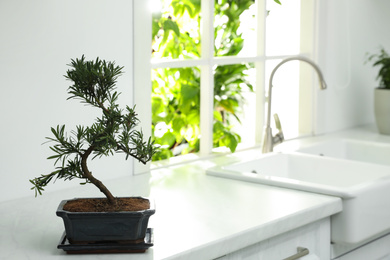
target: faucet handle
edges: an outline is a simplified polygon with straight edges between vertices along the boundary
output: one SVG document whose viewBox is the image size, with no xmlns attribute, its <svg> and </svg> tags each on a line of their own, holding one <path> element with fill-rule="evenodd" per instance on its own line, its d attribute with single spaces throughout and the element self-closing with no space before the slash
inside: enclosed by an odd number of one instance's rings
<svg viewBox="0 0 390 260">
<path fill-rule="evenodd" d="M 280 131 L 278 132 L 282 132 L 282 129 L 279 117 L 277 113 L 276 113 L 272 116 L 274 116 L 275 124 L 276 128 Z"/>
<path fill-rule="evenodd" d="M 284 136 L 282 128 L 279 117 L 277 113 L 274 114 L 275 125 L 279 132 L 273 137 L 273 141 L 274 145 L 282 143 L 284 140 Z"/>
</svg>

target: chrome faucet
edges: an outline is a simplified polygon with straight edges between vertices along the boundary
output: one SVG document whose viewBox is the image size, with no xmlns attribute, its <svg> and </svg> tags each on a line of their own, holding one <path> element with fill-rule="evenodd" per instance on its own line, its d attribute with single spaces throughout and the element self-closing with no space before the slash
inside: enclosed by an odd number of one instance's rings
<svg viewBox="0 0 390 260">
<path fill-rule="evenodd" d="M 275 67 L 271 73 L 269 81 L 268 102 L 268 108 L 266 121 L 266 125 L 264 128 L 262 143 L 262 153 L 272 152 L 274 146 L 283 142 L 284 141 L 284 137 L 279 118 L 277 114 L 274 114 L 275 123 L 276 127 L 279 131 L 274 137 L 272 134 L 272 130 L 270 126 L 271 114 L 272 89 L 272 81 L 275 73 L 281 65 L 289 61 L 296 60 L 303 61 L 309 64 L 314 68 L 318 75 L 320 85 L 320 89 L 326 89 L 327 87 L 320 69 L 314 62 L 304 57 L 300 56 L 293 56 L 283 60 Z"/>
</svg>

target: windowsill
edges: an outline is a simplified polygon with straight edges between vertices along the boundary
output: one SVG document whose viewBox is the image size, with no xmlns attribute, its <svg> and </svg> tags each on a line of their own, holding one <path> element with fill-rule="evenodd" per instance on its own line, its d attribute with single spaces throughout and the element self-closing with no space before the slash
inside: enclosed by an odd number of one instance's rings
<svg viewBox="0 0 390 260">
<path fill-rule="evenodd" d="M 225 147 L 213 148 L 212 153 L 207 155 L 202 155 L 198 153 L 192 153 L 169 158 L 164 160 L 156 161 L 151 163 L 150 170 L 154 170 L 167 167 L 179 165 L 193 162 L 201 160 L 205 160 L 237 153 L 244 152 L 249 150 L 261 148 L 261 144 L 256 144 L 251 146 L 247 144 L 239 144 L 235 152 L 231 153 L 229 149 Z M 312 137 L 315 135 L 309 134 L 303 134 L 293 138 L 287 139 L 283 142 L 285 142 Z"/>
<path fill-rule="evenodd" d="M 231 153 L 229 149 L 225 147 L 218 147 L 220 148 L 215 148 L 213 149 L 211 154 L 206 155 L 202 155 L 198 153 L 194 153 L 172 157 L 168 159 L 152 162 L 150 168 L 152 170 L 168 167 L 173 166 L 189 163 L 201 160 L 205 160 L 218 157 L 225 156 L 229 154 L 235 154 Z M 252 149 L 255 149 L 260 148 L 260 144 L 257 144 L 253 146 L 251 146 L 239 144 L 235 152 L 236 153 L 238 153 Z"/>
</svg>

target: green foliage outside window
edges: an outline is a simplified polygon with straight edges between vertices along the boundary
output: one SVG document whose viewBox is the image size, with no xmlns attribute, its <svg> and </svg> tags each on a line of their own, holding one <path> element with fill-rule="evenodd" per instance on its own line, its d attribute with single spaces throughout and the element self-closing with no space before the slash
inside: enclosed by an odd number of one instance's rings
<svg viewBox="0 0 390 260">
<path fill-rule="evenodd" d="M 154 161 L 168 158 L 176 155 L 199 151 L 200 119 L 200 69 L 196 67 L 168 69 L 157 69 L 152 72 L 152 135 L 156 144 L 160 144 L 163 148 L 152 157 Z M 154 15 L 152 36 L 153 42 L 153 58 L 184 59 L 199 58 L 201 54 L 200 21 L 200 0 L 171 0 L 169 4 L 166 0 L 166 11 Z M 243 96 L 244 91 L 253 91 L 253 87 L 247 79 L 248 69 L 254 66 L 247 64 L 235 64 L 231 65 L 217 66 L 214 70 L 214 110 L 213 147 L 227 147 L 233 153 L 241 139 L 240 135 L 233 131 L 231 121 L 234 117 L 239 123 L 241 108 L 245 100 Z M 215 25 L 214 37 L 221 39 L 215 44 L 214 52 L 215 56 L 235 56 L 239 54 L 245 44 L 242 35 L 236 31 L 240 26 L 240 15 L 254 4 L 254 0 L 216 0 L 215 5 Z"/>
<path fill-rule="evenodd" d="M 199 138 L 200 130 L 199 126 L 200 122 L 200 81 L 200 73 L 199 68 L 163 69 L 153 70 L 153 77 L 155 80 L 152 83 L 153 90 L 152 97 L 152 131 L 155 142 L 161 145 L 163 149 L 154 157 L 154 160 L 164 159 L 174 156 L 174 153 L 180 148 L 179 153 L 183 154 L 191 152 L 197 152 L 199 149 Z"/>
</svg>

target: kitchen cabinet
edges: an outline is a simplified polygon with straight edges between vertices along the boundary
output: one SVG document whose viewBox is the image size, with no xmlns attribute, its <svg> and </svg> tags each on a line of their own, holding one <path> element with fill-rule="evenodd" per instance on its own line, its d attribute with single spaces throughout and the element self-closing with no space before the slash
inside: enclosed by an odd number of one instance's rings
<svg viewBox="0 0 390 260">
<path fill-rule="evenodd" d="M 326 218 L 315 222 L 263 241 L 256 243 L 250 246 L 216 259 L 221 260 L 267 260 L 279 260 L 288 258 L 297 254 L 297 248 L 303 248 L 308 249 L 309 253 L 305 256 L 296 258 L 294 259 L 311 259 L 330 260 L 330 218 Z"/>
</svg>

